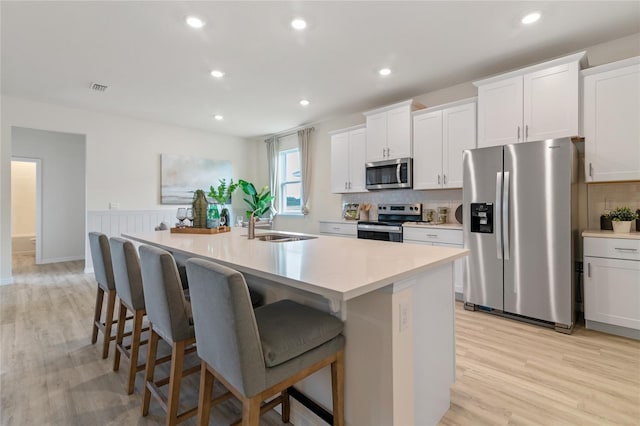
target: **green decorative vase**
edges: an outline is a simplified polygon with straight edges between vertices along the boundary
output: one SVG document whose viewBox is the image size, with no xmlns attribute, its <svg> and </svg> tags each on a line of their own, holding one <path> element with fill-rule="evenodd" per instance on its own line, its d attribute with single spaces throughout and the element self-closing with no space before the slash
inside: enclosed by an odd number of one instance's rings
<svg viewBox="0 0 640 426">
<path fill-rule="evenodd" d="M 208 203 L 203 190 L 195 190 L 192 206 L 194 215 L 193 226 L 195 228 L 206 228 L 207 223 L 207 219 Z"/>
</svg>

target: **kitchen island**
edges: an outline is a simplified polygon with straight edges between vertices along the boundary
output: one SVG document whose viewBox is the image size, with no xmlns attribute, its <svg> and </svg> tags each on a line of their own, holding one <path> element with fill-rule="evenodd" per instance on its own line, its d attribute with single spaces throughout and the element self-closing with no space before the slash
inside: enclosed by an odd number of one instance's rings
<svg viewBox="0 0 640 426">
<path fill-rule="evenodd" d="M 125 238 L 171 251 L 178 257 L 197 257 L 211 260 L 241 271 L 251 286 L 264 295 L 267 303 L 286 297 L 331 312 L 345 321 L 345 417 L 347 425 L 435 425 L 449 407 L 451 386 L 455 379 L 455 357 L 453 261 L 467 255 L 469 250 L 441 247 L 408 245 L 396 243 L 325 236 L 299 241 L 277 242 L 246 239 L 246 229 L 233 228 L 231 232 L 213 235 L 171 234 L 167 231 L 141 234 L 124 234 Z M 295 386 L 320 404 L 331 410 L 331 391 L 328 371 L 321 371 Z M 292 406 L 292 424 L 323 424 L 322 420 L 296 404 Z"/>
</svg>

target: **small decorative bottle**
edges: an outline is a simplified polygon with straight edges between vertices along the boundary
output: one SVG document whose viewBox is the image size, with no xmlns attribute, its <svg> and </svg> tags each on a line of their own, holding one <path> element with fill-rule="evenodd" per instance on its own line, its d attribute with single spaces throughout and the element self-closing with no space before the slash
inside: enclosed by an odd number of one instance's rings
<svg viewBox="0 0 640 426">
<path fill-rule="evenodd" d="M 209 204 L 208 208 L 207 219 L 207 228 L 211 229 L 218 228 L 220 219 L 220 215 L 219 213 L 217 204 L 213 203 Z"/>
<path fill-rule="evenodd" d="M 195 191 L 192 205 L 194 217 L 193 224 L 193 228 L 206 228 L 207 212 L 207 201 L 205 196 L 204 191 L 200 190 Z"/>
</svg>

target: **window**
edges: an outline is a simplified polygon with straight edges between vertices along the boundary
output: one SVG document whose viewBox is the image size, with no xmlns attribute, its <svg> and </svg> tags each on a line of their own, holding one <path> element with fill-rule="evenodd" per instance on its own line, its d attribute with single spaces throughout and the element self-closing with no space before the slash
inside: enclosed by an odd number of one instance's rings
<svg viewBox="0 0 640 426">
<path fill-rule="evenodd" d="M 301 182 L 300 161 L 298 148 L 284 150 L 279 152 L 279 176 L 278 211 L 282 214 L 301 214 L 301 193 L 302 187 Z"/>
</svg>

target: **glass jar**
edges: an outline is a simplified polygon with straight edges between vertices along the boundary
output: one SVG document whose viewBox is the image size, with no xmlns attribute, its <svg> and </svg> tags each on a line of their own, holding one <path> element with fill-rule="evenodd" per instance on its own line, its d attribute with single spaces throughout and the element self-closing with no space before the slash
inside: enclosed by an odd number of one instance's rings
<svg viewBox="0 0 640 426">
<path fill-rule="evenodd" d="M 442 224 L 447 223 L 448 219 L 448 214 L 449 208 L 447 207 L 438 207 L 437 212 L 438 210 L 437 224 Z"/>
<path fill-rule="evenodd" d="M 207 228 L 211 229 L 216 228 L 218 228 L 219 224 L 220 214 L 218 210 L 218 205 L 214 203 L 210 204 L 209 204 L 208 208 L 207 217 Z"/>
</svg>

